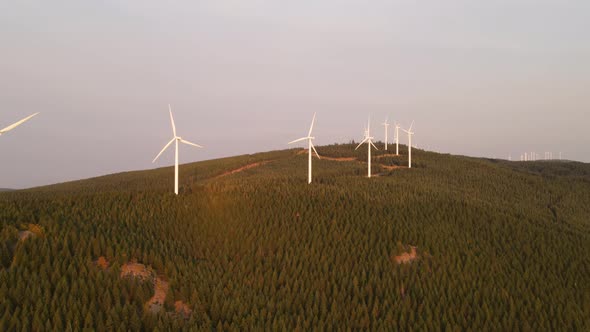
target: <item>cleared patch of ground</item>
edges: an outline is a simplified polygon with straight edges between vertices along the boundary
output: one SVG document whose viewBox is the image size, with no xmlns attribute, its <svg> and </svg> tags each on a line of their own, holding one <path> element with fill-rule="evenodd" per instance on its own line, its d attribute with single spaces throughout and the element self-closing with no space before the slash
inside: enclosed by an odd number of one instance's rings
<svg viewBox="0 0 590 332">
<path fill-rule="evenodd" d="M 390 154 L 384 154 L 382 155 L 378 155 L 374 157 L 377 159 L 379 159 L 387 157 L 397 157 L 402 155 Z"/>
<path fill-rule="evenodd" d="M 409 253 L 403 253 L 400 255 L 394 257 L 394 259 L 397 264 L 405 264 L 410 263 L 418 258 L 417 252 L 415 246 L 411 246 L 411 249 Z"/>
<path fill-rule="evenodd" d="M 188 319 L 190 316 L 192 312 L 192 311 L 188 305 L 181 301 L 176 301 L 175 304 L 175 310 L 177 314 L 181 315 L 186 319 Z"/>
<path fill-rule="evenodd" d="M 19 238 L 19 241 L 23 241 L 30 237 L 40 237 L 44 235 L 43 227 L 39 226 L 41 225 L 29 223 L 26 230 L 21 231 L 20 230 L 18 234 Z"/>
<path fill-rule="evenodd" d="M 145 281 L 152 281 L 154 284 L 154 294 L 144 305 L 144 309 L 152 313 L 157 313 L 163 310 L 165 301 L 169 288 L 169 283 L 164 276 L 158 276 L 152 268 L 136 262 L 135 261 L 124 264 L 121 268 L 121 278 L 126 277 L 131 277 L 138 278 Z M 181 301 L 175 301 L 175 313 L 181 315 L 188 319 L 192 311 L 189 306 Z"/>
<path fill-rule="evenodd" d="M 95 262 L 96 265 L 103 270 L 105 270 L 109 267 L 109 263 L 107 259 L 103 256 L 100 256 Z"/>
<path fill-rule="evenodd" d="M 402 169 L 409 168 L 405 166 L 392 165 L 388 165 L 378 164 L 383 168 L 389 170 Z"/>
<path fill-rule="evenodd" d="M 19 237 L 19 241 L 23 241 L 30 237 L 34 237 L 35 235 L 34 233 L 28 230 L 24 230 L 26 231 L 19 231 L 18 235 Z"/>
<path fill-rule="evenodd" d="M 154 295 L 147 301 L 145 305 L 146 309 L 153 313 L 159 313 L 163 308 L 165 299 L 169 289 L 169 283 L 160 277 L 156 277 L 154 281 Z"/>
<path fill-rule="evenodd" d="M 225 172 L 215 178 L 217 178 L 224 177 L 230 175 L 244 171 L 248 169 L 249 169 L 261 166 L 270 162 L 272 161 L 261 161 L 263 162 L 258 162 L 249 164 L 233 170 Z"/>
<path fill-rule="evenodd" d="M 352 161 L 356 161 L 358 160 L 354 157 L 343 157 L 337 158 L 321 156 L 321 159 L 325 160 L 338 161 L 344 162 L 348 161 L 348 162 Z"/>
<path fill-rule="evenodd" d="M 121 272 L 120 277 L 132 277 L 139 278 L 144 280 L 148 280 L 154 278 L 151 269 L 142 264 L 135 262 L 128 262 L 121 267 Z"/>
</svg>

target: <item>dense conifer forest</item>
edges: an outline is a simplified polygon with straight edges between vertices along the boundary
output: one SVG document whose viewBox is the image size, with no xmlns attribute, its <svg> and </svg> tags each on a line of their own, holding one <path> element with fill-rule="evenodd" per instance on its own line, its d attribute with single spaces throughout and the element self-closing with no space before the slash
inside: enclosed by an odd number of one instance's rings
<svg viewBox="0 0 590 332">
<path fill-rule="evenodd" d="M 373 153 L 373 179 L 366 178 L 366 147 L 355 151 L 353 143 L 318 147 L 322 160 L 314 159 L 314 183 L 307 185 L 307 156 L 301 148 L 180 165 L 180 196 L 173 195 L 173 167 L 113 175 L 26 190 L 0 193 L 0 331 L 74 331 L 92 328 L 99 331 L 202 330 L 349 330 L 503 331 L 590 330 L 590 164 L 554 161 L 516 162 L 455 156 L 413 149 L 413 169 L 407 169 L 407 148 L 400 145 L 401 157 L 381 150 Z"/>
</svg>

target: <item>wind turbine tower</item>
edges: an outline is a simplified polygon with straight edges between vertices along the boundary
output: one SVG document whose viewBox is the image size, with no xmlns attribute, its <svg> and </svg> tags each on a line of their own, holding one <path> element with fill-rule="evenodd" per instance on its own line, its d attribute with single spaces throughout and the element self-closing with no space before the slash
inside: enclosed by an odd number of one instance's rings
<svg viewBox="0 0 590 332">
<path fill-rule="evenodd" d="M 414 121 L 413 120 L 408 130 L 402 129 L 402 130 L 408 134 L 408 168 L 411 168 L 411 155 L 412 143 L 411 145 L 412 135 L 415 133 L 411 131 L 413 130 L 412 129 Z"/>
<path fill-rule="evenodd" d="M 2 129 L 0 129 L 0 136 L 13 129 L 32 118 L 33 117 L 39 114 L 39 112 L 37 112 L 17 122 Z"/>
<path fill-rule="evenodd" d="M 372 177 L 371 176 L 371 146 L 378 150 L 378 148 L 374 145 L 372 140 L 375 138 L 370 136 L 370 117 L 369 119 L 367 128 L 365 132 L 365 137 L 361 143 L 354 149 L 357 150 L 362 144 L 367 143 L 368 149 L 368 178 Z"/>
<path fill-rule="evenodd" d="M 311 136 L 312 134 L 314 124 L 316 115 L 316 113 L 314 113 L 312 120 L 312 121 L 309 132 L 307 137 L 300 138 L 290 142 L 287 144 L 292 144 L 298 142 L 306 140 L 308 141 L 308 183 L 309 185 L 312 181 L 312 150 L 314 151 L 319 160 L 320 159 L 321 159 L 315 148 L 315 147 L 312 142 L 312 141 L 316 138 Z"/>
<path fill-rule="evenodd" d="M 386 119 L 384 123 L 382 124 L 385 128 L 385 151 L 389 150 L 388 149 L 388 127 L 391 125 L 388 122 L 388 117 L 386 117 Z"/>
<path fill-rule="evenodd" d="M 174 193 L 178 196 L 178 189 L 179 167 L 179 142 L 182 143 L 200 148 L 204 148 L 199 145 L 185 140 L 178 136 L 177 137 L 176 129 L 171 109 L 169 104 L 169 111 L 173 132 L 174 137 L 168 142 L 160 152 L 154 159 L 152 162 L 153 164 L 167 148 L 173 143 L 175 143 L 175 182 Z"/>
<path fill-rule="evenodd" d="M 395 125 L 395 130 L 396 148 L 396 155 L 399 155 L 399 129 L 401 128 L 399 124 L 399 123 L 396 122 Z"/>
</svg>

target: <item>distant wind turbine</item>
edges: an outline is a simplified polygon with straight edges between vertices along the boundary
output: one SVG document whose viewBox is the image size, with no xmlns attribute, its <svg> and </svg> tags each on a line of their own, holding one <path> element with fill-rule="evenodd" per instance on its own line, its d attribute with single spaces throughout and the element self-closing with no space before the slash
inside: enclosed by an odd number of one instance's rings
<svg viewBox="0 0 590 332">
<path fill-rule="evenodd" d="M 177 196 L 178 194 L 178 181 L 179 173 L 178 169 L 179 165 L 179 142 L 200 148 L 204 148 L 199 145 L 185 140 L 178 136 L 177 137 L 176 129 L 171 109 L 170 104 L 169 107 L 170 118 L 172 126 L 173 132 L 174 137 L 169 141 L 155 158 L 152 162 L 154 163 L 167 148 L 175 141 L 175 186 L 174 191 Z"/>
<path fill-rule="evenodd" d="M 402 130 L 408 134 L 408 168 L 411 168 L 411 155 L 412 143 L 411 145 L 412 135 L 415 133 L 411 131 L 413 130 L 412 129 L 414 121 L 413 120 L 408 130 L 402 129 Z"/>
<path fill-rule="evenodd" d="M 396 149 L 396 155 L 399 155 L 399 129 L 401 128 L 399 124 L 399 123 L 396 122 L 395 125 L 395 131 Z"/>
<path fill-rule="evenodd" d="M 375 138 L 370 136 L 370 117 L 369 119 L 367 128 L 365 132 L 365 137 L 361 143 L 357 146 L 355 150 L 357 150 L 360 146 L 366 142 L 368 147 L 368 176 L 370 179 L 371 175 L 371 146 L 372 146 L 377 150 L 379 149 L 374 145 L 372 140 Z"/>
<path fill-rule="evenodd" d="M 308 141 L 308 183 L 309 185 L 312 181 L 312 150 L 314 151 L 319 160 L 320 159 L 321 159 L 315 148 L 315 147 L 312 142 L 312 141 L 316 138 L 311 136 L 312 134 L 314 124 L 316 115 L 316 113 L 314 113 L 309 131 L 308 136 L 289 142 L 288 144 L 292 144 L 298 142 L 306 140 Z"/>
<path fill-rule="evenodd" d="M 388 122 L 388 117 L 386 117 L 386 119 L 384 123 L 382 124 L 385 128 L 385 149 L 387 152 L 388 148 L 388 127 L 391 125 Z"/>
<path fill-rule="evenodd" d="M 39 114 L 39 112 L 37 112 L 11 125 L 0 130 L 0 136 L 13 129 L 18 126 L 27 121 L 33 117 Z"/>
</svg>

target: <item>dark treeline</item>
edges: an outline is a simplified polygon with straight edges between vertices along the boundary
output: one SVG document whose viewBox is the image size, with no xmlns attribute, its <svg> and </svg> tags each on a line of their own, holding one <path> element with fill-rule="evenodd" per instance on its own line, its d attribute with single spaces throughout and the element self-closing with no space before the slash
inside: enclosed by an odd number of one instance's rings
<svg viewBox="0 0 590 332">
<path fill-rule="evenodd" d="M 374 151 L 374 178 L 366 179 L 366 147 L 354 151 L 355 144 L 318 147 L 319 154 L 332 157 L 357 157 L 357 161 L 314 160 L 314 184 L 306 185 L 307 156 L 295 149 L 181 165 L 181 196 L 172 195 L 173 168 L 126 173 L 28 190 L 0 193 L 0 331 L 81 330 L 87 328 L 101 331 L 156 330 L 334 330 L 347 329 L 452 331 L 457 330 L 529 331 L 564 330 L 588 331 L 590 324 L 590 165 L 567 162 L 511 162 L 451 156 L 412 149 L 415 169 L 385 169 L 381 165 L 407 165 L 406 146 L 399 146 L 403 156 L 378 157 L 392 152 Z M 151 267 L 170 284 L 163 312 L 152 314 L 144 306 L 154 293 L 154 284 L 138 279 L 119 277 L 122 264 L 134 260 Z M 418 259 L 409 264 L 397 264 L 395 257 L 410 250 L 410 246 L 417 246 Z M 175 313 L 175 301 L 183 301 L 193 310 L 188 318 Z M 223 173 L 260 160 L 268 163 L 229 175 Z M 110 263 L 107 269 L 100 268 L 95 262 L 101 255 Z"/>
</svg>

